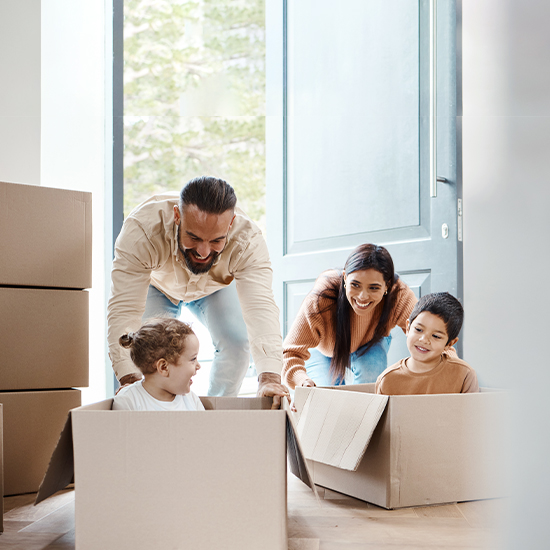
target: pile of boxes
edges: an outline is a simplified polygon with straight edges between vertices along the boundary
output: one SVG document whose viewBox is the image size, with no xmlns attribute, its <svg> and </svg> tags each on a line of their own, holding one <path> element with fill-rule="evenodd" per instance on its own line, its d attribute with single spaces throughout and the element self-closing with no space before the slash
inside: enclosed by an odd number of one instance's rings
<svg viewBox="0 0 550 550">
<path fill-rule="evenodd" d="M 0 403 L 3 407 L 4 495 L 37 492 L 69 410 L 82 404 L 78 388 L 88 386 L 88 290 L 91 286 L 91 244 L 92 229 L 91 194 L 31 185 L 0 182 Z"/>
</svg>

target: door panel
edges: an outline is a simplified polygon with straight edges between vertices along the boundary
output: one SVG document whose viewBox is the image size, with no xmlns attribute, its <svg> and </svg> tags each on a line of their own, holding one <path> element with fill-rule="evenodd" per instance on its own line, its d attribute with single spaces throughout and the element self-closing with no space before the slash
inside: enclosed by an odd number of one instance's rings
<svg viewBox="0 0 550 550">
<path fill-rule="evenodd" d="M 287 3 L 287 77 L 286 81 L 287 119 L 287 253 L 303 250 L 313 241 L 408 226 L 419 225 L 419 55 L 419 7 L 417 2 L 406 0 L 367 2 L 363 0 L 345 0 L 338 8 L 319 14 L 316 0 Z M 346 216 L 333 216 L 335 212 L 346 212 Z M 394 195 L 401 197 L 399 203 L 393 200 Z M 384 27 L 378 23 L 382 20 L 388 22 Z"/>
<path fill-rule="evenodd" d="M 350 252 L 358 245 L 369 241 L 386 247 L 391 253 L 397 271 L 419 296 L 444 289 L 461 298 L 461 244 L 457 239 L 456 50 L 455 0 L 342 0 L 336 9 L 329 0 L 266 1 L 267 43 L 267 219 L 268 241 L 274 269 L 274 291 L 281 310 L 284 335 L 288 330 L 303 299 L 322 270 L 343 266 Z M 401 329 L 397 329 L 388 360 L 393 362 L 407 354 Z M 441 175 L 448 183 L 438 183 L 435 197 L 429 180 Z M 431 70 L 432 51 L 436 58 L 435 71 Z M 436 170 L 430 170 L 431 159 L 436 158 Z"/>
</svg>

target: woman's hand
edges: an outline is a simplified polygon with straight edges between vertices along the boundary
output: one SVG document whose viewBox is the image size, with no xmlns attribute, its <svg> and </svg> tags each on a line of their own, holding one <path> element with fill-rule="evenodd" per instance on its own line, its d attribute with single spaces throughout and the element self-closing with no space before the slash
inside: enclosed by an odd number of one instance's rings
<svg viewBox="0 0 550 550">
<path fill-rule="evenodd" d="M 308 378 L 301 383 L 301 387 L 316 387 L 316 385 L 314 381 Z M 291 406 L 291 411 L 293 412 L 297 412 L 297 410 L 295 406 L 294 401 L 292 401 Z"/>
</svg>

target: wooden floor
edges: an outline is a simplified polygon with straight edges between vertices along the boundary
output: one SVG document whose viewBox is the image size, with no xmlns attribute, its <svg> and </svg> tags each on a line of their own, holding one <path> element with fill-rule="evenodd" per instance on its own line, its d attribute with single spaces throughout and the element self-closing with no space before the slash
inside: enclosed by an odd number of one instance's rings
<svg viewBox="0 0 550 550">
<path fill-rule="evenodd" d="M 493 500 L 398 510 L 386 510 L 322 488 L 318 490 L 320 500 L 316 500 L 312 492 L 293 476 L 289 474 L 288 481 L 289 550 L 339 550 L 386 549 L 397 550 L 446 549 L 499 549 L 504 547 L 497 528 L 508 513 L 508 500 Z M 4 498 L 4 532 L 0 537 L 0 549 L 41 550 L 71 550 L 75 548 L 74 513 L 74 490 L 66 490 L 51 497 L 37 506 L 33 506 L 35 494 L 8 497 Z M 160 542 L 158 548 L 153 550 L 164 550 Z"/>
</svg>

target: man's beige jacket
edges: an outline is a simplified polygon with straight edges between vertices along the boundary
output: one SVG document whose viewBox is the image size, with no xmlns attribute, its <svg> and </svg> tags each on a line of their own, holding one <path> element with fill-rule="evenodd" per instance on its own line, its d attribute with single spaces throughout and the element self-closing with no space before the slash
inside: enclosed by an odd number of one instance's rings
<svg viewBox="0 0 550 550">
<path fill-rule="evenodd" d="M 179 195 L 171 193 L 152 197 L 140 205 L 128 216 L 116 241 L 112 273 L 111 294 L 108 304 L 108 336 L 109 352 L 115 373 L 118 379 L 128 374 L 139 371 L 130 359 L 129 352 L 118 344 L 119 337 L 129 331 L 135 331 L 140 327 L 149 285 L 153 285 L 175 303 L 193 301 L 213 293 L 235 281 L 243 315 L 247 328 L 252 356 L 258 373 L 273 372 L 280 374 L 282 367 L 282 342 L 279 320 L 279 310 L 274 300 L 272 288 L 272 271 L 267 246 L 259 228 L 237 208 L 236 217 L 229 232 L 226 246 L 207 273 L 195 275 L 187 267 L 177 245 L 178 228 L 174 222 L 174 205 L 178 204 Z"/>
</svg>

